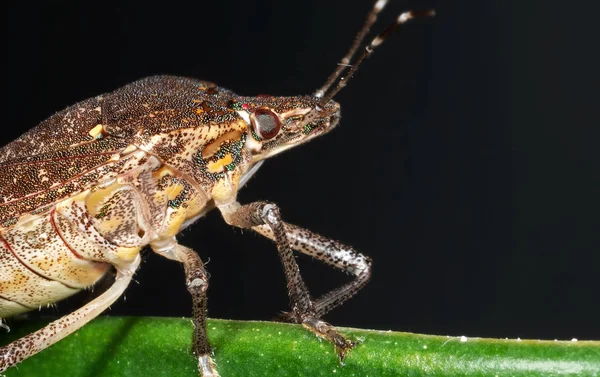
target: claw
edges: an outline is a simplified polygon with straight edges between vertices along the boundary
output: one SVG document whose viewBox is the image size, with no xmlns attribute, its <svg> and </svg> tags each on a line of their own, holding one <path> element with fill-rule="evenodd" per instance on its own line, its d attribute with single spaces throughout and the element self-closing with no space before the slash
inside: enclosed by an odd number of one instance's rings
<svg viewBox="0 0 600 377">
<path fill-rule="evenodd" d="M 330 340 L 334 345 L 336 353 L 341 364 L 344 360 L 348 352 L 356 347 L 357 343 L 348 339 L 347 339 L 340 334 L 332 330 L 329 330 L 328 335 Z"/>
<path fill-rule="evenodd" d="M 357 343 L 348 339 L 333 329 L 333 328 L 330 324 L 314 318 L 309 318 L 303 322 L 303 326 L 318 336 L 318 337 L 326 340 L 333 344 L 340 363 L 342 363 L 350 350 L 356 347 Z"/>
</svg>

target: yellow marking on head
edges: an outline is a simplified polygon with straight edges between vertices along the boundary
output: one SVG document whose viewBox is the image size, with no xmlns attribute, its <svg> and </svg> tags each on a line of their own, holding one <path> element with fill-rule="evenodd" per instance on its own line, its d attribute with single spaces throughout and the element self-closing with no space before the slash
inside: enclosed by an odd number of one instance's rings
<svg viewBox="0 0 600 377">
<path fill-rule="evenodd" d="M 229 140 L 234 140 L 236 141 L 241 139 L 242 133 L 238 130 L 235 130 L 228 132 L 221 136 L 211 143 L 206 145 L 202 151 L 201 156 L 205 159 L 210 157 L 216 153 L 220 148 L 221 144 Z"/>
<path fill-rule="evenodd" d="M 225 165 L 229 164 L 233 162 L 233 158 L 231 154 L 227 153 L 223 158 L 213 162 L 207 164 L 207 168 L 210 173 L 217 173 L 223 171 Z"/>
<path fill-rule="evenodd" d="M 100 135 L 101 135 L 103 130 L 103 126 L 100 124 L 97 125 L 89 131 L 89 135 L 95 139 L 96 138 Z"/>
<path fill-rule="evenodd" d="M 184 188 L 184 186 L 176 183 L 177 184 L 174 184 L 172 188 L 167 194 L 167 196 L 168 200 L 173 200 L 177 198 L 177 197 L 181 192 Z"/>
</svg>

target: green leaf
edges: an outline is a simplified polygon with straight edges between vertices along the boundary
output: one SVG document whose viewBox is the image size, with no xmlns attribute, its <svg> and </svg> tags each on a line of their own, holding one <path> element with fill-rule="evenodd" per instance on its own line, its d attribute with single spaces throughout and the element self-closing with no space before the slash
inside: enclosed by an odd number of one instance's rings
<svg viewBox="0 0 600 377">
<path fill-rule="evenodd" d="M 210 339 L 215 348 L 216 361 L 222 377 L 281 376 L 353 376 L 357 377 L 374 376 L 512 376 L 600 376 L 600 342 L 584 341 L 554 341 L 512 340 L 435 336 L 395 332 L 340 328 L 341 332 L 354 339 L 359 339 L 362 343 L 348 355 L 344 365 L 340 365 L 332 346 L 316 337 L 298 325 L 264 322 L 246 322 L 222 320 L 210 320 L 208 326 Z M 144 377 L 157 376 L 198 377 L 196 364 L 190 352 L 192 324 L 188 319 L 156 318 L 127 318 L 106 317 L 97 319 L 61 342 L 5 372 L 7 377 L 55 377 L 105 377 L 112 376 Z M 11 339 L 23 335 L 10 333 Z M 2 344 L 10 340 L 3 334 Z"/>
</svg>

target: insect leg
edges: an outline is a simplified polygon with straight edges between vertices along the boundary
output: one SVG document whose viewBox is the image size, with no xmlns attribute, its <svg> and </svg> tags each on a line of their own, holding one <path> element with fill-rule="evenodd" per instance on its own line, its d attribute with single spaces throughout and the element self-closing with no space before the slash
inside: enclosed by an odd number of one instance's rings
<svg viewBox="0 0 600 377">
<path fill-rule="evenodd" d="M 308 255 L 353 275 L 355 279 L 327 293 L 312 302 L 314 306 L 317 317 L 323 316 L 352 297 L 367 284 L 371 275 L 371 259 L 348 246 L 344 245 L 337 241 L 322 236 L 303 228 L 284 222 L 287 237 L 293 249 Z M 274 236 L 270 228 L 263 226 L 254 226 L 253 230 L 266 237 L 274 240 Z"/>
<path fill-rule="evenodd" d="M 51 323 L 37 331 L 0 348 L 0 372 L 4 371 L 8 368 L 41 351 L 59 341 L 72 333 L 99 315 L 119 298 L 128 286 L 140 262 L 140 255 L 125 269 L 119 270 L 115 281 L 111 287 L 100 296 L 79 309 Z"/>
<path fill-rule="evenodd" d="M 307 288 L 300 274 L 299 268 L 295 260 L 289 238 L 286 225 L 282 220 L 277 205 L 265 202 L 255 202 L 242 206 L 236 202 L 219 207 L 227 223 L 234 226 L 251 229 L 262 228 L 268 229 L 268 233 L 275 240 L 287 280 L 288 293 L 292 302 L 292 313 L 294 321 L 301 324 L 318 336 L 333 343 L 340 359 L 343 360 L 348 350 L 354 347 L 355 343 L 346 339 L 334 330 L 331 325 L 319 319 L 318 308 L 311 299 Z M 329 300 L 323 301 L 324 305 L 322 310 L 328 310 L 335 306 L 335 302 L 329 304 Z M 339 293 L 335 296 L 339 298 Z"/>
<path fill-rule="evenodd" d="M 181 245 L 177 244 L 165 251 L 155 250 L 157 253 L 166 257 L 183 263 L 186 277 L 186 282 L 187 288 L 192 297 L 193 305 L 193 323 L 194 327 L 192 351 L 194 355 L 198 360 L 198 367 L 202 377 L 217 377 L 219 376 L 214 363 L 211 357 L 212 351 L 208 342 L 206 316 L 207 318 L 207 297 L 206 293 L 208 286 L 208 276 L 203 263 L 198 254 L 193 250 Z"/>
<path fill-rule="evenodd" d="M 237 203 L 221 208 L 225 219 L 228 224 L 242 228 L 250 229 L 256 226 L 265 225 L 272 230 L 287 280 L 288 293 L 292 302 L 292 308 L 298 323 L 302 323 L 305 317 L 313 317 L 315 314 L 315 310 L 309 295 L 308 290 L 300 274 L 299 268 L 295 260 L 278 208 L 276 205 L 265 202 L 256 202 L 241 206 Z"/>
</svg>

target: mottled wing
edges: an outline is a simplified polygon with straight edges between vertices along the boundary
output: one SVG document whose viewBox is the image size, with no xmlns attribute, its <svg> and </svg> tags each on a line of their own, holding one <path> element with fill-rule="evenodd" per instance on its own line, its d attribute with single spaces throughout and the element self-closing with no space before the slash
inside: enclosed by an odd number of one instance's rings
<svg viewBox="0 0 600 377">
<path fill-rule="evenodd" d="M 74 144 L 89 143 L 95 140 L 89 133 L 92 128 L 101 123 L 101 111 L 102 97 L 96 97 L 81 102 L 55 114 L 12 142 L 0 148 L 0 165 L 12 161 L 32 161 L 43 155 L 70 149 Z"/>
<path fill-rule="evenodd" d="M 7 227 L 17 222 L 22 215 L 35 211 L 93 185 L 101 175 L 101 165 L 110 165 L 109 159 L 128 145 L 127 140 L 102 133 L 101 118 L 101 109 L 102 97 L 97 97 L 76 104 L 54 115 L 6 146 L 0 148 L 0 227 Z"/>
<path fill-rule="evenodd" d="M 209 98 L 223 107 L 223 98 L 229 98 L 229 92 L 206 82 L 191 79 L 168 76 L 156 76 L 140 80 L 108 94 L 83 101 L 52 116 L 14 141 L 0 149 L 0 229 L 13 226 L 26 214 L 40 212 L 55 203 L 92 187 L 99 182 L 124 173 L 136 167 L 135 157 L 124 156 L 118 159 L 111 158 L 131 144 L 133 136 L 140 132 L 153 134 L 162 129 L 184 127 L 200 104 Z"/>
</svg>

